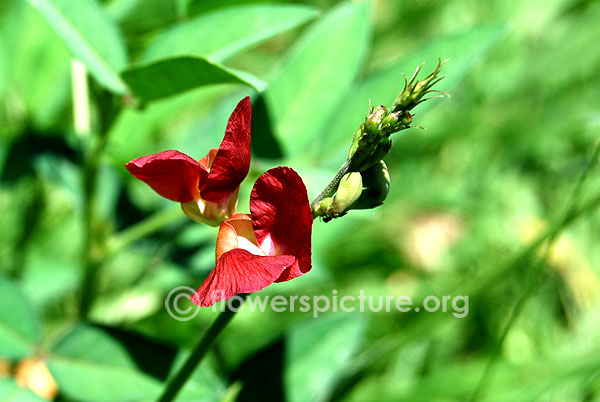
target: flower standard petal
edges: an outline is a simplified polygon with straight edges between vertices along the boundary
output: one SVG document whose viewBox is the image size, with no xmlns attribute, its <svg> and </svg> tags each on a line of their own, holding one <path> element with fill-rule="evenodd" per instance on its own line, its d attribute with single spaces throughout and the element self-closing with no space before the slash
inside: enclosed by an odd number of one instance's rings
<svg viewBox="0 0 600 402">
<path fill-rule="evenodd" d="M 254 230 L 258 244 L 263 250 L 270 249 L 269 255 L 291 255 L 295 257 L 294 263 L 282 273 L 277 282 L 286 281 L 307 273 L 311 268 L 311 236 L 313 219 L 305 185 L 299 175 L 292 169 L 288 167 L 277 167 L 266 172 L 256 180 L 251 194 L 250 207 Z"/>
<path fill-rule="evenodd" d="M 142 157 L 129 162 L 125 166 L 132 175 L 146 183 L 160 195 L 171 200 L 183 203 L 191 201 L 198 196 L 198 188 L 203 184 L 208 175 L 207 171 L 197 162 L 187 155 L 175 150 L 170 150 Z"/>
<path fill-rule="evenodd" d="M 249 169 L 251 156 L 250 152 L 251 138 L 251 105 L 250 98 L 248 96 L 238 103 L 228 122 L 224 139 L 220 145 L 211 165 L 207 181 L 201 189 L 201 194 L 202 198 L 208 201 L 220 203 L 227 200 L 235 191 L 246 176 Z"/>
<path fill-rule="evenodd" d="M 259 256 L 242 249 L 237 248 L 224 253 L 219 260 L 215 268 L 209 275 L 191 299 L 194 304 L 204 307 L 208 307 L 221 300 L 225 300 L 237 294 L 244 293 L 251 293 L 261 290 L 276 281 L 283 271 L 294 263 L 294 256 Z"/>
</svg>

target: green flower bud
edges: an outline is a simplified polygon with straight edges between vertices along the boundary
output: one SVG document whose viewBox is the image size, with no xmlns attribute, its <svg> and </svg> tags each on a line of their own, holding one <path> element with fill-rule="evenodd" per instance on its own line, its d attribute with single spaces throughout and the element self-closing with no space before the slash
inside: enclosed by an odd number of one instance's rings
<svg viewBox="0 0 600 402">
<path fill-rule="evenodd" d="M 409 111 L 405 111 L 404 115 L 403 115 L 401 120 L 400 123 L 402 126 L 408 128 L 413 121 L 413 118 Z"/>
<path fill-rule="evenodd" d="M 389 193 L 390 185 L 390 178 L 387 166 L 383 160 L 380 160 L 377 164 L 373 165 L 362 173 L 362 181 L 364 187 L 360 196 L 356 202 L 352 205 L 352 209 L 369 209 L 374 208 L 382 204 Z"/>
<path fill-rule="evenodd" d="M 360 172 L 350 172 L 343 176 L 339 184 L 333 203 L 333 213 L 336 215 L 346 212 L 361 195 L 363 185 L 362 182 L 362 178 Z"/>
<path fill-rule="evenodd" d="M 390 134 L 396 126 L 399 120 L 399 113 L 388 113 L 382 120 L 380 124 L 380 129 L 383 133 L 388 134 Z"/>
<path fill-rule="evenodd" d="M 392 107 L 392 111 L 395 112 L 401 110 L 410 110 L 420 103 L 430 98 L 424 98 L 425 95 L 432 92 L 436 92 L 447 95 L 445 92 L 431 89 L 434 85 L 444 78 L 438 76 L 444 63 L 448 61 L 448 59 L 443 61 L 439 60 L 438 65 L 435 70 L 422 80 L 416 80 L 417 76 L 421 69 L 422 65 L 417 68 L 410 80 L 405 77 L 405 87 L 395 100 Z"/>
<path fill-rule="evenodd" d="M 374 138 L 380 135 L 380 126 L 384 118 L 388 116 L 389 113 L 387 107 L 380 105 L 373 111 L 368 115 L 364 124 L 364 128 L 365 132 L 370 138 Z"/>
<path fill-rule="evenodd" d="M 332 214 L 333 208 L 333 204 L 334 200 L 333 197 L 326 197 L 320 202 L 315 211 L 315 214 L 318 216 L 326 217 Z"/>
</svg>

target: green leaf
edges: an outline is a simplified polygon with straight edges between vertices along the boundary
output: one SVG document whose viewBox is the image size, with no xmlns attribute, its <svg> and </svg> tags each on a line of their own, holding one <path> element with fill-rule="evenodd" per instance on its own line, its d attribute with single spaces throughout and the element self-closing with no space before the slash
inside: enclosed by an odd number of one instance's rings
<svg viewBox="0 0 600 402">
<path fill-rule="evenodd" d="M 246 72 L 228 68 L 206 59 L 191 57 L 179 57 L 137 67 L 123 72 L 122 76 L 137 97 L 144 101 L 151 101 L 171 96 L 196 88 L 203 86 L 221 84 L 242 84 L 250 86 L 260 91 L 266 86 L 261 80 Z"/>
<path fill-rule="evenodd" d="M 2 402 L 42 402 L 46 400 L 41 398 L 28 389 L 23 388 L 16 384 L 15 381 L 9 378 L 0 378 L 0 394 Z"/>
<path fill-rule="evenodd" d="M 231 7 L 208 13 L 184 23 L 179 24 L 159 36 L 149 47 L 143 56 L 141 61 L 148 62 L 176 56 L 202 56 L 214 60 L 221 61 L 243 49 L 265 40 L 280 33 L 294 28 L 315 17 L 318 13 L 314 8 L 300 5 L 271 5 L 255 5 Z"/>
<path fill-rule="evenodd" d="M 178 3 L 181 0 L 113 0 L 107 6 L 107 11 L 114 20 L 118 21 L 124 35 L 129 36 L 139 35 L 164 26 L 177 22 L 178 16 Z"/>
<path fill-rule="evenodd" d="M 380 104 L 390 106 L 403 87 L 404 83 L 403 73 L 410 77 L 417 66 L 426 63 L 420 76 L 423 77 L 435 68 L 439 58 L 451 58 L 443 67 L 442 74 L 446 76 L 435 88 L 452 92 L 476 62 L 496 41 L 504 30 L 503 26 L 492 26 L 475 28 L 461 34 L 447 36 L 430 42 L 422 46 L 416 51 L 399 60 L 391 62 L 356 85 L 348 92 L 339 108 L 344 113 L 338 113 L 334 115 L 328 125 L 329 130 L 319 149 L 327 155 L 333 150 L 347 152 L 354 132 L 364 121 L 364 116 L 368 110 L 369 100 L 375 105 Z M 425 109 L 441 102 L 433 100 L 418 106 L 415 110 L 419 116 Z"/>
<path fill-rule="evenodd" d="M 297 325 L 290 331 L 286 340 L 286 362 L 284 376 L 285 388 L 289 402 L 318 401 L 326 400 L 334 385 L 336 380 L 343 372 L 346 365 L 361 343 L 365 326 L 361 315 L 344 313 L 342 314 L 332 314 L 303 322 Z"/>
<path fill-rule="evenodd" d="M 138 370 L 135 362 L 124 345 L 105 331 L 91 326 L 79 325 L 70 332 L 56 345 L 48 361 L 48 366 L 62 393 L 75 400 L 98 401 L 137 400 L 155 399 L 161 389 L 161 383 L 154 378 Z"/>
<path fill-rule="evenodd" d="M 216 147 L 222 139 L 225 128 L 226 120 L 222 121 L 223 125 L 213 132 L 206 132 L 202 135 L 196 135 L 196 141 L 192 144 L 184 145 L 183 132 L 190 130 L 197 120 L 213 114 L 215 101 L 229 91 L 222 86 L 206 86 L 180 95 L 153 102 L 141 109 L 128 108 L 122 111 L 113 125 L 109 134 L 106 152 L 124 174 L 123 164 L 136 157 L 170 148 L 176 149 L 198 158 L 202 157 L 210 147 Z M 148 210 L 158 207 L 159 197 L 134 197 L 135 201 L 140 208 Z M 139 186 L 138 180 L 130 182 L 138 189 L 148 190 L 146 185 Z M 231 85 L 232 89 L 238 85 Z"/>
<path fill-rule="evenodd" d="M 24 100 L 26 116 L 29 123 L 46 135 L 57 135 L 47 128 L 58 122 L 69 103 L 70 55 L 66 47 L 50 27 L 44 22 L 42 17 L 25 2 L 12 0 L 7 2 L 7 8 L 0 17 L 4 21 L 0 30 L 0 49 L 3 41 L 6 52 L 0 56 L 4 60 L 10 60 L 10 63 L 1 63 L 0 71 L 6 67 L 7 79 L 13 91 L 12 102 Z M 10 105 L 10 98 L 4 102 Z"/>
<path fill-rule="evenodd" d="M 3 276 L 0 276 L 0 294 L 2 297 L 0 300 L 0 357 L 4 358 L 17 359 L 25 357 L 31 354 L 39 339 L 39 326 L 36 315 L 29 302 L 15 284 Z"/>
<path fill-rule="evenodd" d="M 361 1 L 341 5 L 330 12 L 324 18 L 312 25 L 295 46 L 279 73 L 270 83 L 265 93 L 266 101 L 274 126 L 276 135 L 281 140 L 285 153 L 297 155 L 305 151 L 308 145 L 314 142 L 317 137 L 324 132 L 326 120 L 351 84 L 360 68 L 367 48 L 370 30 L 369 20 L 370 12 L 370 3 Z"/>
<path fill-rule="evenodd" d="M 75 58 L 79 59 L 86 65 L 90 72 L 103 86 L 117 93 L 125 93 L 127 90 L 118 73 L 127 65 L 127 56 L 124 43 L 116 26 L 96 0 L 27 0 L 40 13 L 63 40 Z"/>
<path fill-rule="evenodd" d="M 49 359 L 49 367 L 62 393 L 76 400 L 94 401 L 147 400 L 155 399 L 162 389 L 162 384 L 171 373 L 183 363 L 188 354 L 184 353 L 177 355 L 173 348 L 138 334 L 112 327 L 79 325 L 64 337 L 55 347 Z M 183 389 L 177 401 L 220 401 L 225 391 L 224 384 L 204 362 L 194 373 Z"/>
</svg>

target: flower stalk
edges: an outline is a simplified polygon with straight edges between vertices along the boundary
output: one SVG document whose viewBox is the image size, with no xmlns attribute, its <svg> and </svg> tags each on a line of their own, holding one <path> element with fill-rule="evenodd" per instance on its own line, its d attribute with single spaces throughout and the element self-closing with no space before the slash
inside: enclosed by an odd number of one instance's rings
<svg viewBox="0 0 600 402">
<path fill-rule="evenodd" d="M 245 294 L 239 294 L 242 300 L 237 308 L 232 308 L 228 305 L 219 315 L 207 330 L 196 345 L 187 359 L 178 371 L 168 382 L 162 394 L 157 401 L 160 402 L 168 402 L 173 401 L 179 392 L 205 356 L 219 335 L 233 318 L 236 312 L 240 310 L 245 299 L 249 295 Z"/>
<path fill-rule="evenodd" d="M 85 67 L 80 61 L 72 60 L 73 110 L 73 122 L 74 128 L 84 150 L 84 157 L 82 181 L 83 195 L 85 201 L 83 205 L 83 231 L 82 268 L 81 291 L 79 308 L 78 312 L 80 319 L 87 320 L 91 304 L 95 294 L 95 287 L 97 272 L 102 263 L 102 256 L 100 251 L 99 238 L 96 222 L 96 205 L 99 162 L 104 144 L 103 139 L 95 136 L 91 129 L 89 92 L 87 72 Z"/>
<path fill-rule="evenodd" d="M 311 203 L 312 218 L 322 217 L 324 222 L 343 216 L 351 209 L 358 209 L 373 208 L 382 204 L 389 187 L 389 175 L 383 159 L 390 151 L 392 142 L 390 136 L 395 133 L 410 128 L 413 121 L 411 110 L 421 103 L 430 99 L 449 95 L 432 87 L 445 77 L 439 76 L 441 68 L 446 61 L 439 60 L 437 67 L 422 80 L 416 79 L 423 65 L 418 67 L 410 80 L 405 77 L 405 84 L 403 90 L 396 98 L 391 108 L 381 105 L 375 108 L 371 104 L 365 121 L 358 129 L 354 135 L 347 159 L 341 166 L 337 173 L 328 185 Z M 355 189 L 340 187 L 342 179 L 349 173 L 358 172 L 363 176 L 363 184 L 369 184 L 365 177 L 366 172 L 371 171 L 368 175 L 372 175 L 373 166 L 381 172 L 375 176 L 382 177 L 387 177 L 387 187 L 376 190 L 378 197 L 371 199 L 374 191 L 368 192 L 368 197 L 360 195 L 340 210 L 341 203 L 336 203 L 335 199 L 338 194 L 345 194 Z M 439 93 L 430 97 L 424 97 L 431 93 Z M 354 208 L 357 204 L 361 208 Z"/>
</svg>

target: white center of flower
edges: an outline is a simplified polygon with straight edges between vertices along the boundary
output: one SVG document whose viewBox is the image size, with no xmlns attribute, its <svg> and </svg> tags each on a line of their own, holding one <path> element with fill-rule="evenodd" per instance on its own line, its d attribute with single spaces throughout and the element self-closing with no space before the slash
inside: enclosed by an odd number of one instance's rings
<svg viewBox="0 0 600 402">
<path fill-rule="evenodd" d="M 255 255 L 259 255 L 263 256 L 267 255 L 264 251 L 255 244 L 246 238 L 241 236 L 237 236 L 238 245 L 238 249 L 239 248 L 243 249 Z"/>
</svg>

